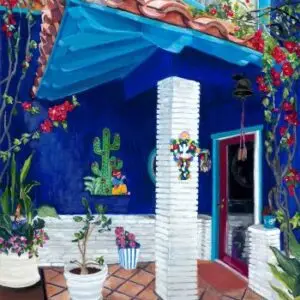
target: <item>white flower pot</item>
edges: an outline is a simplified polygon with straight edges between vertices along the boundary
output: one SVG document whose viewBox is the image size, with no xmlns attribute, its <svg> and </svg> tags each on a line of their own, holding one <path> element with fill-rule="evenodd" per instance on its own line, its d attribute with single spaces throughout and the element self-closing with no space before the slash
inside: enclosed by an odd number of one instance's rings
<svg viewBox="0 0 300 300">
<path fill-rule="evenodd" d="M 83 275 L 74 274 L 70 272 L 73 269 L 77 268 L 78 266 L 74 264 L 70 264 L 65 267 L 64 274 L 69 292 L 70 296 L 72 300 L 98 300 L 103 299 L 102 294 L 102 289 L 108 273 L 108 269 L 106 264 L 102 266 L 100 271 L 100 265 L 99 268 L 99 272 L 91 274 Z"/>
<path fill-rule="evenodd" d="M 38 260 L 34 255 L 30 260 L 27 252 L 19 257 L 16 253 L 11 253 L 7 255 L 2 253 L 0 256 L 0 285 L 11 288 L 22 288 L 31 286 L 35 284 L 40 281 L 40 276 L 38 268 Z"/>
</svg>

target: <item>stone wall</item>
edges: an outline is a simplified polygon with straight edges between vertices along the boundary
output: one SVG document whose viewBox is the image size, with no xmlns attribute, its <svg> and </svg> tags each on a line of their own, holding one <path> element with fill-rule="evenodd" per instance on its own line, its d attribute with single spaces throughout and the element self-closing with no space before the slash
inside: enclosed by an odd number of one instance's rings
<svg viewBox="0 0 300 300">
<path fill-rule="evenodd" d="M 131 231 L 136 235 L 138 240 L 142 246 L 140 254 L 140 261 L 155 261 L 155 216 L 151 215 L 113 215 L 112 217 L 112 231 L 98 236 L 95 234 L 92 235 L 89 245 L 89 257 L 95 257 L 103 255 L 107 263 L 118 263 L 118 257 L 115 243 L 114 228 L 118 226 L 124 226 L 126 230 Z M 78 258 L 78 250 L 75 243 L 72 243 L 73 233 L 81 227 L 73 221 L 73 216 L 69 215 L 61 215 L 59 219 L 46 218 L 46 230 L 50 237 L 50 239 L 47 243 L 44 248 L 40 248 L 40 266 L 47 266 L 51 265 L 55 266 L 61 266 L 71 260 Z M 211 216 L 199 215 L 198 220 L 198 249 L 199 259 L 210 260 L 211 246 Z"/>
</svg>

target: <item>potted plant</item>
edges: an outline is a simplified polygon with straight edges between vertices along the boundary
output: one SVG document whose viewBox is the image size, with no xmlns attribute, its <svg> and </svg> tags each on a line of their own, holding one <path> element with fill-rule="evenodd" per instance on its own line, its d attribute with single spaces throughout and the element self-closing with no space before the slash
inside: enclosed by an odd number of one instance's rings
<svg viewBox="0 0 300 300">
<path fill-rule="evenodd" d="M 117 227 L 115 230 L 116 239 L 116 243 L 118 247 L 119 262 L 121 266 L 125 269 L 135 269 L 137 265 L 140 249 L 140 244 L 136 241 L 135 236 L 134 234 L 127 231 L 125 231 L 123 227 Z"/>
<path fill-rule="evenodd" d="M 103 256 L 99 257 L 94 260 L 88 260 L 87 255 L 88 242 L 93 232 L 97 227 L 98 232 L 102 233 L 106 231 L 110 231 L 111 219 L 106 217 L 104 207 L 100 205 L 95 205 L 95 208 L 98 215 L 96 216 L 93 215 L 87 200 L 83 197 L 82 202 L 86 212 L 85 217 L 78 216 L 74 216 L 73 220 L 78 223 L 82 223 L 82 229 L 75 233 L 72 242 L 77 243 L 78 249 L 81 257 L 80 261 L 76 260 L 71 261 L 65 268 L 64 274 L 69 292 L 72 299 L 82 299 L 95 300 L 102 299 L 102 288 L 108 273 L 107 265 L 104 262 Z"/>
<path fill-rule="evenodd" d="M 263 223 L 265 228 L 270 229 L 275 228 L 276 222 L 276 216 L 274 212 L 268 206 L 264 208 L 263 213 Z"/>
<path fill-rule="evenodd" d="M 49 216 L 56 217 L 57 215 L 55 209 L 48 206 L 44 206 L 34 210 L 30 194 L 35 186 L 40 185 L 36 180 L 28 183 L 26 181 L 31 165 L 32 159 L 32 154 L 27 158 L 18 174 L 15 157 L 13 154 L 11 161 L 10 176 L 9 180 L 10 185 L 6 187 L 0 198 L 0 205 L 1 209 L 0 218 L 0 285 L 13 288 L 21 288 L 33 285 L 40 280 L 38 268 L 38 248 L 43 246 L 48 239 L 48 236 L 44 230 L 45 222 L 41 217 Z"/>
</svg>

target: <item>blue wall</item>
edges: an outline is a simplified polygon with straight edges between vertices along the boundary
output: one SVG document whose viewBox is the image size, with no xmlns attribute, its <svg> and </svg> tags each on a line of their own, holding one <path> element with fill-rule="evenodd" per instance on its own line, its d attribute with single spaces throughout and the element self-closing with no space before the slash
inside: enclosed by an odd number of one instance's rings
<svg viewBox="0 0 300 300">
<path fill-rule="evenodd" d="M 82 213 L 80 201 L 83 195 L 100 203 L 117 204 L 108 211 L 114 213 L 122 212 L 143 214 L 155 212 L 155 201 L 154 186 L 147 173 L 148 156 L 155 146 L 156 124 L 156 85 L 157 81 L 169 76 L 178 76 L 199 81 L 201 85 L 201 104 L 200 143 L 201 147 L 211 149 L 210 134 L 240 128 L 240 103 L 232 97 L 232 90 L 235 85 L 231 75 L 242 72 L 254 81 L 259 69 L 251 66 L 242 68 L 222 61 L 210 56 L 202 54 L 190 49 L 185 49 L 181 54 L 175 55 L 159 50 L 146 62 L 133 72 L 122 82 L 113 82 L 78 95 L 81 106 L 70 114 L 68 134 L 60 130 L 56 130 L 52 133 L 43 135 L 40 141 L 31 144 L 32 148 L 36 150 L 31 177 L 41 182 L 41 186 L 36 189 L 35 196 L 38 204 L 48 203 L 54 205 L 60 214 Z M 109 127 L 111 131 L 121 133 L 121 147 L 117 154 L 124 162 L 123 172 L 128 177 L 128 187 L 131 193 L 131 197 L 109 198 L 90 198 L 87 193 L 83 192 L 83 177 L 90 174 L 90 165 L 96 158 L 92 151 L 92 141 L 95 136 L 101 136 L 103 127 Z M 199 186 L 199 213 L 211 213 L 211 191 L 212 175 L 209 173 L 200 175 Z M 246 102 L 246 127 L 263 123 L 263 114 L 258 93 Z M 41 120 L 46 116 L 49 103 L 41 100 L 41 115 L 33 119 L 27 115 L 15 123 L 15 131 L 25 131 L 24 126 L 31 130 L 37 127 Z M 29 100 L 29 95 L 28 91 L 32 83 L 34 73 L 32 68 L 29 77 L 22 89 L 22 100 Z M 37 25 L 34 35 L 38 35 L 39 28 Z M 269 185 L 266 181 L 264 187 Z"/>
</svg>

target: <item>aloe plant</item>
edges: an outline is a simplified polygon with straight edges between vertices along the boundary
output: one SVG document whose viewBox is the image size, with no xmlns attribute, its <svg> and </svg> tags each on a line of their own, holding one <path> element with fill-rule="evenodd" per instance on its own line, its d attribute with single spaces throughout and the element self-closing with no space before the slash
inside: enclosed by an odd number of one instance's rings
<svg viewBox="0 0 300 300">
<path fill-rule="evenodd" d="M 33 153 L 26 159 L 19 172 L 18 171 L 14 153 L 11 160 L 10 175 L 10 185 L 7 185 L 5 189 L 0 198 L 1 214 L 11 216 L 15 214 L 17 208 L 20 208 L 20 212 L 25 216 L 28 223 L 31 223 L 33 219 L 36 215 L 43 217 L 49 216 L 50 217 L 57 217 L 57 214 L 54 208 L 47 206 L 43 206 L 37 209 L 34 208 L 31 197 L 31 193 L 34 187 L 41 185 L 38 181 L 33 181 L 27 182 L 27 178 L 32 164 Z"/>
<path fill-rule="evenodd" d="M 293 233 L 289 234 L 290 244 L 290 253 L 296 258 L 289 258 L 278 249 L 274 247 L 271 248 L 277 260 L 277 265 L 269 264 L 271 271 L 275 278 L 281 282 L 286 288 L 287 292 L 275 286 L 271 285 L 273 290 L 276 292 L 280 299 L 287 300 L 300 300 L 300 245 L 297 241 Z"/>
</svg>

